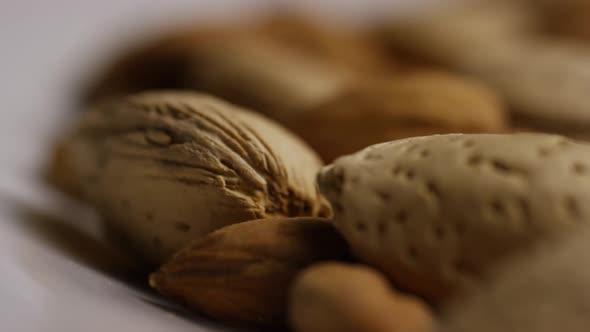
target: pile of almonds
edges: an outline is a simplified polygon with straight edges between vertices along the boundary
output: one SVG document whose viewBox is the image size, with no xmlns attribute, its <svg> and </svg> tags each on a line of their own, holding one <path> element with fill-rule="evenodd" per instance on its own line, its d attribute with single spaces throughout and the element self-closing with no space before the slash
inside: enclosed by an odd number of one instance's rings
<svg viewBox="0 0 590 332">
<path fill-rule="evenodd" d="M 234 326 L 262 329 L 289 327 L 298 332 L 421 332 L 586 331 L 590 323 L 590 271 L 583 262 L 590 238 L 590 145 L 572 138 L 590 139 L 590 103 L 583 87 L 590 87 L 590 50 L 571 26 L 548 14 L 557 2 L 536 6 L 530 1 L 484 1 L 420 14 L 410 20 L 393 20 L 363 32 L 299 16 L 281 15 L 243 24 L 188 27 L 151 40 L 117 59 L 90 83 L 81 100 L 83 110 L 57 140 L 46 171 L 47 180 L 64 192 L 95 208 L 102 217 L 105 235 L 150 270 L 149 283 L 159 293 L 213 319 Z M 574 41 L 554 35 L 566 32 L 579 37 Z M 569 1 L 554 16 L 576 7 Z"/>
</svg>

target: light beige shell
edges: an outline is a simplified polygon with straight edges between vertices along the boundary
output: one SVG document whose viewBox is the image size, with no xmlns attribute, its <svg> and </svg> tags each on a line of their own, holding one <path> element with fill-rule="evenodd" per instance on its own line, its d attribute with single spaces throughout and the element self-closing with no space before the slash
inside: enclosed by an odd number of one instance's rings
<svg viewBox="0 0 590 332">
<path fill-rule="evenodd" d="M 168 92 L 153 92 L 135 95 L 100 105 L 82 114 L 75 132 L 67 140 L 66 158 L 73 175 L 80 178 L 85 196 L 104 216 L 108 223 L 128 244 L 153 263 L 161 263 L 188 241 L 228 224 L 271 216 L 325 215 L 326 210 L 315 184 L 315 175 L 321 164 L 317 156 L 302 142 L 280 126 L 256 114 L 211 97 L 194 93 Z"/>
<path fill-rule="evenodd" d="M 458 299 L 443 309 L 442 322 L 444 332 L 497 332 L 501 331 L 522 332 L 553 332 L 557 331 L 586 332 L 590 325 L 590 267 L 587 263 L 590 246 L 590 230 L 586 229 L 578 234 L 566 236 L 558 242 L 545 245 L 515 257 L 497 268 L 489 280 L 476 291 Z"/>
<path fill-rule="evenodd" d="M 434 300 L 445 298 L 459 288 L 469 286 L 489 264 L 538 238 L 590 221 L 590 207 L 586 203 L 590 198 L 590 147 L 558 136 L 535 134 L 496 135 L 486 134 L 462 135 L 458 134 L 411 138 L 372 146 L 356 154 L 338 159 L 333 165 L 325 167 L 319 176 L 320 189 L 331 202 L 335 213 L 335 224 L 347 239 L 359 257 L 383 269 L 400 285 Z"/>
</svg>

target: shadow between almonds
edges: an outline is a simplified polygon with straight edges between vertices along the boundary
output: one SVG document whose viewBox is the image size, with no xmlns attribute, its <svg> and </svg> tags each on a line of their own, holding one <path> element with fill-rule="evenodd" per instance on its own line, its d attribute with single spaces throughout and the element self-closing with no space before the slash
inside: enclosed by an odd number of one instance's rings
<svg viewBox="0 0 590 332">
<path fill-rule="evenodd" d="M 179 318 L 199 325 L 199 327 L 223 329 L 223 331 L 252 331 L 225 326 L 205 316 L 190 311 L 181 305 L 170 302 L 162 297 L 149 286 L 147 277 L 152 270 L 142 265 L 134 263 L 132 257 L 126 255 L 111 244 L 94 236 L 76 227 L 74 223 L 58 217 L 17 199 L 1 195 L 0 200 L 2 204 L 9 207 L 21 226 L 33 237 L 54 249 L 64 256 L 86 267 L 123 283 L 137 292 L 137 298 L 141 301 Z M 76 222 L 92 222 L 83 218 Z"/>
<path fill-rule="evenodd" d="M 127 256 L 112 245 L 93 236 L 76 227 L 74 223 L 69 222 L 18 200 L 2 198 L 4 202 L 8 202 L 18 220 L 19 224 L 32 236 L 37 240 L 46 244 L 68 258 L 88 268 L 123 282 L 138 285 L 144 284 L 147 288 L 147 282 L 145 277 L 149 271 L 142 266 L 133 262 L 132 258 Z M 87 222 L 81 218 L 80 223 Z"/>
</svg>

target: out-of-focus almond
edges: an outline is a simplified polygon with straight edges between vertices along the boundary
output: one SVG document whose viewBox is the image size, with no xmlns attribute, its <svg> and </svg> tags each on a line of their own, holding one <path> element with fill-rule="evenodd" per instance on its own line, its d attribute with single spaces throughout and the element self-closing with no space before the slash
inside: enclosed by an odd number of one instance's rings
<svg viewBox="0 0 590 332">
<path fill-rule="evenodd" d="M 476 81 L 452 74 L 438 71 L 419 71 L 382 80 L 360 84 L 314 108 L 283 119 L 283 123 L 309 143 L 322 157 L 325 161 L 330 161 L 339 156 L 355 152 L 367 146 L 396 139 L 434 134 L 486 132 L 496 133 L 504 131 L 507 126 L 504 105 L 492 90 Z"/>
<path fill-rule="evenodd" d="M 331 64 L 314 57 L 305 55 L 281 44 L 267 39 L 250 39 L 240 40 L 221 40 L 199 45 L 193 49 L 194 63 L 188 71 L 193 83 L 193 88 L 213 94 L 234 103 L 254 109 L 282 123 L 292 116 L 298 116 L 301 111 L 308 110 L 339 94 L 352 84 L 356 77 L 355 72 Z"/>
<path fill-rule="evenodd" d="M 590 113 L 586 87 L 590 85 L 590 46 L 552 38 L 541 38 L 533 32 L 535 28 L 533 10 L 523 5 L 523 1 L 477 1 L 470 5 L 461 4 L 427 15 L 408 18 L 405 24 L 392 23 L 388 35 L 392 43 L 413 53 L 479 79 L 497 91 L 511 108 L 516 125 L 583 139 L 590 139 Z M 542 1 L 542 3 L 553 3 L 554 7 L 567 6 L 569 1 Z"/>
</svg>

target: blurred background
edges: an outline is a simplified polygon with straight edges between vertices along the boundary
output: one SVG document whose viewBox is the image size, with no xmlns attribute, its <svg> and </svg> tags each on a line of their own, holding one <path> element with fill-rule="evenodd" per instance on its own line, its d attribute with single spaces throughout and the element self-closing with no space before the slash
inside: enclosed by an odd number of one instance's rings
<svg viewBox="0 0 590 332">
<path fill-rule="evenodd" d="M 428 0 L 378 0 L 366 1 L 344 0 L 274 0 L 133 0 L 99 1 L 57 0 L 53 1 L 13 0 L 2 0 L 0 5 L 0 98 L 2 105 L 0 124 L 0 191 L 12 190 L 18 178 L 29 177 L 43 160 L 47 140 L 53 136 L 78 97 L 79 87 L 91 74 L 123 51 L 130 43 L 185 22 L 195 23 L 200 22 L 226 21 L 239 17 L 250 17 L 288 8 L 301 13 L 311 12 L 333 20 L 361 23 L 394 11 L 402 11 L 432 2 Z"/>
<path fill-rule="evenodd" d="M 256 17 L 271 17 L 276 14 L 293 14 L 314 19 L 307 33 L 322 30 L 322 24 L 349 29 L 385 27 L 388 32 L 380 41 L 393 48 L 389 54 L 393 61 L 392 72 L 435 68 L 452 74 L 466 75 L 493 89 L 510 119 L 504 131 L 512 131 L 522 129 L 555 132 L 578 138 L 587 138 L 587 127 L 590 123 L 584 87 L 590 79 L 590 52 L 588 47 L 590 0 L 551 1 L 547 0 L 488 1 L 480 0 L 482 6 L 456 10 L 453 0 L 371 0 L 367 1 L 341 0 L 243 0 L 193 1 L 183 0 L 163 1 L 129 0 L 103 2 L 66 0 L 46 1 L 15 1 L 5 0 L 0 2 L 0 95 L 3 107 L 0 122 L 0 191 L 10 191 L 20 179 L 31 178 L 45 159 L 50 141 L 66 124 L 74 110 L 83 108 L 80 102 L 87 93 L 102 93 L 100 84 L 110 84 L 108 71 L 124 56 L 152 43 L 181 26 L 196 27 L 219 23 L 234 27 Z M 434 4 L 442 15 L 426 16 L 415 13 Z M 491 128 L 456 127 L 464 131 L 483 132 Z M 386 141 L 397 136 L 385 135 Z M 221 97 L 235 101 L 220 92 Z M 280 122 L 285 119 L 270 116 Z M 400 112 L 389 109 L 385 113 Z M 373 144 L 376 137 L 366 142 Z M 386 79 L 396 79 L 395 74 Z"/>
</svg>

